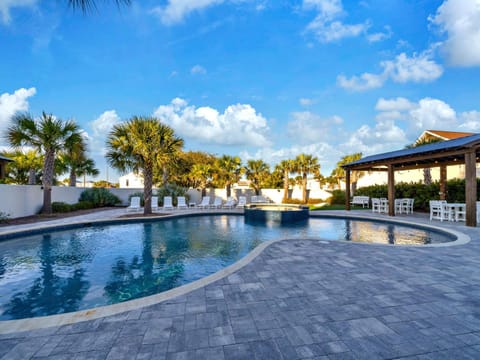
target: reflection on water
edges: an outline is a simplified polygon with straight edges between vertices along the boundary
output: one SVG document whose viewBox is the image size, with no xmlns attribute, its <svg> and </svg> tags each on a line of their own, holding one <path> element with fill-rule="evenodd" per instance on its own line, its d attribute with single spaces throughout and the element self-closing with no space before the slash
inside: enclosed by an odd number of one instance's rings
<svg viewBox="0 0 480 360">
<path fill-rule="evenodd" d="M 281 226 L 277 223 L 255 224 L 245 224 L 242 216 L 203 216 L 174 219 L 156 222 L 105 226 L 55 232 L 0 242 L 0 319 L 16 319 L 69 312 L 133 299 L 158 293 L 207 276 L 231 264 L 247 254 L 260 243 L 268 240 L 286 238 L 314 238 L 394 244 L 420 244 L 451 241 L 447 236 L 418 229 L 384 223 L 339 219 L 326 219 L 314 218 L 304 222 Z"/>
</svg>

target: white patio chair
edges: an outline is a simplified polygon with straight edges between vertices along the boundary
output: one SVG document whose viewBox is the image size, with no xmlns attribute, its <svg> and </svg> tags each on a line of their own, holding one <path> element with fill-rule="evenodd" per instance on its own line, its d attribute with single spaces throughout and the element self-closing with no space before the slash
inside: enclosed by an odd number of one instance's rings
<svg viewBox="0 0 480 360">
<path fill-rule="evenodd" d="M 413 198 L 405 198 L 403 204 L 402 212 L 404 212 L 407 214 L 412 214 L 413 212 L 414 203 L 415 199 Z"/>
<path fill-rule="evenodd" d="M 180 196 L 178 197 L 177 198 L 177 208 L 180 209 L 188 209 L 188 205 L 186 204 L 186 200 L 184 196 Z"/>
<path fill-rule="evenodd" d="M 380 199 L 378 198 L 373 198 L 371 199 L 372 205 L 372 212 L 376 212 L 380 213 L 380 204 L 381 206 Z"/>
<path fill-rule="evenodd" d="M 221 197 L 215 197 L 214 199 L 214 203 L 209 206 L 212 208 L 221 208 L 222 206 L 222 202 L 223 202 Z"/>
<path fill-rule="evenodd" d="M 448 220 L 449 218 L 449 210 L 445 207 L 446 201 L 442 200 L 431 200 L 429 201 L 430 211 L 430 221 L 433 220 L 439 220 L 443 222 L 443 220 Z"/>
<path fill-rule="evenodd" d="M 246 197 L 244 196 L 239 196 L 238 202 L 237 204 L 237 208 L 244 208 L 246 205 Z"/>
<path fill-rule="evenodd" d="M 164 196 L 163 206 L 163 210 L 174 210 L 173 202 L 172 201 L 172 197 L 170 196 Z"/>
<path fill-rule="evenodd" d="M 126 209 L 127 212 L 132 211 L 139 211 L 141 210 L 140 201 L 140 197 L 136 196 L 130 198 L 130 204 Z"/>
<path fill-rule="evenodd" d="M 232 197 L 228 197 L 227 200 L 223 206 L 223 208 L 232 209 L 235 207 L 236 202 L 234 198 Z"/>
<path fill-rule="evenodd" d="M 210 206 L 210 196 L 205 196 L 202 198 L 202 202 L 198 205 L 199 208 L 204 209 L 208 209 Z"/>
<path fill-rule="evenodd" d="M 395 203 L 394 201 L 395 207 L 395 214 L 402 214 L 400 213 L 404 212 L 404 200 L 406 199 L 395 199 Z"/>
<path fill-rule="evenodd" d="M 159 209 L 158 200 L 158 196 L 152 196 L 151 201 L 151 210 L 154 211 L 158 211 Z"/>
</svg>

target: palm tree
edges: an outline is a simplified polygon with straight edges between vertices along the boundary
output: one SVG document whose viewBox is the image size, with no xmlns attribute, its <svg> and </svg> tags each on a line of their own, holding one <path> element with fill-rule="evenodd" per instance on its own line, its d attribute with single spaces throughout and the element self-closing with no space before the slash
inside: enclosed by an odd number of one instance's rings
<svg viewBox="0 0 480 360">
<path fill-rule="evenodd" d="M 11 153 L 5 152 L 0 154 L 14 160 L 13 162 L 7 164 L 7 174 L 6 181 L 7 183 L 22 184 L 35 185 L 40 177 L 43 161 L 42 155 L 35 149 L 31 149 L 27 151 L 17 150 Z"/>
<path fill-rule="evenodd" d="M 343 157 L 341 159 L 338 163 L 334 171 L 334 174 L 340 185 L 340 180 L 345 177 L 345 171 L 342 166 L 351 162 L 359 160 L 363 157 L 362 153 L 353 153 L 355 154 L 350 154 Z M 364 175 L 364 172 L 358 171 L 353 171 L 351 174 L 352 196 L 355 193 L 358 180 Z"/>
<path fill-rule="evenodd" d="M 247 179 L 251 181 L 250 186 L 255 190 L 255 195 L 259 195 L 263 183 L 270 174 L 270 170 L 269 165 L 262 160 L 248 160 L 247 165 L 245 169 L 246 171 L 246 175 Z"/>
<path fill-rule="evenodd" d="M 289 159 L 290 160 L 282 160 L 276 167 L 277 170 L 282 172 L 283 174 L 283 182 L 284 190 L 283 201 L 285 202 L 289 197 L 289 182 L 290 184 L 289 177 L 290 173 L 294 167 L 294 161 Z"/>
<path fill-rule="evenodd" d="M 438 138 L 432 138 L 428 139 L 422 138 L 424 139 L 418 140 L 412 144 L 405 146 L 406 149 L 409 149 L 421 146 L 439 142 L 443 141 L 442 139 Z M 432 182 L 431 169 L 429 168 L 424 168 L 423 170 L 424 184 L 429 186 Z"/>
<path fill-rule="evenodd" d="M 47 214 L 51 214 L 52 210 L 51 201 L 51 192 L 54 175 L 55 156 L 62 149 L 70 147 L 74 144 L 82 141 L 80 130 L 78 126 L 73 120 L 63 121 L 50 114 L 43 112 L 40 119 L 34 120 L 29 114 L 19 114 L 13 117 L 13 125 L 7 130 L 7 137 L 10 144 L 15 147 L 26 146 L 31 146 L 35 148 L 44 155 L 42 183 L 43 187 L 43 204 L 42 213 Z"/>
<path fill-rule="evenodd" d="M 75 9 L 79 8 L 85 13 L 92 9 L 96 8 L 96 1 L 94 0 L 67 0 L 69 5 L 70 6 Z M 123 4 L 128 5 L 130 5 L 131 1 L 132 0 L 114 0 L 118 7 L 119 6 Z"/>
<path fill-rule="evenodd" d="M 241 159 L 237 156 L 222 155 L 222 157 L 216 160 L 215 167 L 215 173 L 216 177 L 219 182 L 224 184 L 226 188 L 226 193 L 227 197 L 231 197 L 231 188 L 232 184 L 238 182 L 242 174 L 243 170 L 241 163 Z"/>
<path fill-rule="evenodd" d="M 106 156 L 111 166 L 116 168 L 123 172 L 131 170 L 138 173 L 142 171 L 144 179 L 144 215 L 151 214 L 151 201 L 154 172 L 161 171 L 168 162 L 180 151 L 184 144 L 183 139 L 176 136 L 173 129 L 166 125 L 161 123 L 160 120 L 154 117 L 140 117 L 134 116 L 129 120 L 114 127 L 108 136 L 107 143 L 108 151 Z"/>
<path fill-rule="evenodd" d="M 63 173 L 69 171 L 69 186 L 75 187 L 76 185 L 77 176 L 82 176 L 89 175 L 96 176 L 99 174 L 99 170 L 95 166 L 94 160 L 86 156 L 86 144 L 83 138 L 82 141 L 74 144 L 70 147 L 65 149 L 59 156 L 59 172 Z"/>
<path fill-rule="evenodd" d="M 317 158 L 312 155 L 308 154 L 300 154 L 295 158 L 294 163 L 294 171 L 300 174 L 302 181 L 302 200 L 305 204 L 307 201 L 307 176 L 310 174 L 314 174 L 316 177 L 320 171 L 320 165 Z"/>
</svg>

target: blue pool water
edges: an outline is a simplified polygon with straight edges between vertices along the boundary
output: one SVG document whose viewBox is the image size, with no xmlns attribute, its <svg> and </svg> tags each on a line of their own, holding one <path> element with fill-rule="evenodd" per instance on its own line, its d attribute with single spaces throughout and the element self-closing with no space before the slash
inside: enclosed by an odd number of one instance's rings
<svg viewBox="0 0 480 360">
<path fill-rule="evenodd" d="M 452 241 L 449 236 L 420 229 L 378 222 L 325 218 L 310 218 L 307 222 L 291 225 L 246 224 L 242 216 L 217 215 L 180 218 L 146 223 L 135 223 L 81 228 L 65 231 L 59 231 L 8 240 L 0 242 L 0 320 L 17 319 L 63 313 L 116 303 L 155 294 L 207 276 L 233 263 L 244 256 L 260 243 L 274 239 L 314 238 L 329 240 L 341 240 L 383 243 L 419 244 Z"/>
</svg>

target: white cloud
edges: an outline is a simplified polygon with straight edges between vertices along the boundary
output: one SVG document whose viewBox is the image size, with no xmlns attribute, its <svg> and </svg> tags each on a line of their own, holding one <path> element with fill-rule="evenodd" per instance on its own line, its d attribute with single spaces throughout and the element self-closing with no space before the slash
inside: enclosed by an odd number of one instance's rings
<svg viewBox="0 0 480 360">
<path fill-rule="evenodd" d="M 308 24 L 306 30 L 313 33 L 319 41 L 323 43 L 334 42 L 347 37 L 356 37 L 366 32 L 369 26 L 368 22 L 357 24 L 345 24 L 338 18 L 345 16 L 345 14 L 341 0 L 303 0 L 303 8 L 317 10 L 318 14 L 313 21 Z"/>
<path fill-rule="evenodd" d="M 382 87 L 386 79 L 385 73 L 379 75 L 368 73 L 364 73 L 359 76 L 353 76 L 350 78 L 348 78 L 343 75 L 339 75 L 337 78 L 337 85 L 345 89 L 356 91 L 363 91 L 376 88 Z"/>
<path fill-rule="evenodd" d="M 5 93 L 0 95 L 0 134 L 3 134 L 10 124 L 13 115 L 14 115 L 18 112 L 24 112 L 28 111 L 29 107 L 28 98 L 34 96 L 36 93 L 36 89 L 33 87 L 28 89 L 22 88 L 16 90 L 13 94 Z M 0 143 L 3 139 L 1 137 Z"/>
<path fill-rule="evenodd" d="M 172 25 L 180 22 L 190 13 L 195 11 L 199 11 L 210 6 L 221 4 L 225 0 L 197 0 L 193 1 L 189 0 L 168 0 L 167 6 L 158 6 L 152 9 L 151 13 L 159 17 L 163 24 L 168 25 Z"/>
<path fill-rule="evenodd" d="M 198 65 L 193 66 L 190 71 L 192 75 L 206 74 L 206 69 L 200 65 L 196 64 Z"/>
<path fill-rule="evenodd" d="M 119 124 L 121 121 L 115 110 L 110 110 L 103 113 L 96 119 L 89 123 L 93 131 L 93 137 L 88 136 L 89 141 L 91 141 L 91 148 L 95 153 L 103 155 L 106 153 L 106 149 L 105 145 L 107 137 L 109 133 L 115 125 Z"/>
<path fill-rule="evenodd" d="M 234 145 L 269 146 L 270 142 L 267 138 L 267 134 L 269 130 L 266 119 L 260 114 L 249 104 L 237 104 L 228 106 L 223 113 L 210 107 L 201 107 L 189 106 L 184 99 L 177 98 L 167 105 L 161 105 L 155 110 L 154 115 L 169 125 L 182 137 L 194 139 L 207 144 Z"/>
<path fill-rule="evenodd" d="M 385 26 L 385 32 L 379 32 L 367 35 L 367 40 L 371 43 L 379 42 L 390 38 L 392 35 L 392 31 L 390 27 L 389 26 Z"/>
<path fill-rule="evenodd" d="M 480 66 L 480 0 L 445 0 L 442 5 L 438 8 L 435 16 L 429 17 L 429 20 L 440 28 L 440 31 L 447 34 L 447 38 L 441 48 L 450 64 L 458 66 Z"/>
<path fill-rule="evenodd" d="M 10 10 L 13 8 L 28 7 L 32 7 L 36 4 L 37 0 L 1 0 L 0 3 L 0 22 L 1 22 L 6 25 L 10 23 L 11 19 Z"/>
<path fill-rule="evenodd" d="M 402 97 L 398 97 L 394 99 L 388 99 L 380 98 L 377 102 L 375 109 L 378 111 L 404 111 L 412 109 L 412 108 L 416 105 L 407 99 Z"/>
<path fill-rule="evenodd" d="M 413 125 L 416 130 L 438 129 L 443 130 L 451 130 L 456 129 L 458 125 L 457 121 L 456 112 L 446 103 L 437 99 L 425 98 L 419 101 L 418 106 L 414 109 L 410 110 L 411 121 L 411 125 Z"/>
<path fill-rule="evenodd" d="M 308 98 L 300 98 L 299 101 L 300 105 L 305 106 L 310 106 L 314 104 L 316 102 L 312 99 Z"/>
<path fill-rule="evenodd" d="M 323 120 L 320 116 L 308 111 L 303 112 L 293 112 L 291 115 L 292 119 L 287 126 L 287 132 L 290 137 L 295 139 L 301 144 L 318 143 L 316 142 L 328 141 L 331 137 L 331 132 L 332 128 L 338 129 L 336 128 L 343 123 L 343 119 L 337 115 Z"/>
<path fill-rule="evenodd" d="M 475 132 L 480 132 L 480 112 L 478 111 L 468 111 L 470 112 L 465 112 L 461 113 L 460 118 L 461 123 L 459 127 L 460 128 L 464 131 Z"/>
<path fill-rule="evenodd" d="M 393 60 L 382 61 L 380 64 L 384 71 L 379 74 L 365 73 L 359 76 L 352 76 L 350 79 L 342 75 L 337 76 L 337 85 L 343 88 L 354 91 L 363 91 L 381 87 L 389 78 L 398 83 L 402 83 L 413 82 L 417 83 L 426 82 L 431 82 L 440 77 L 443 73 L 443 67 L 431 59 L 432 51 L 425 51 L 420 54 L 414 54 L 410 57 L 403 53 L 399 55 Z"/>
</svg>

